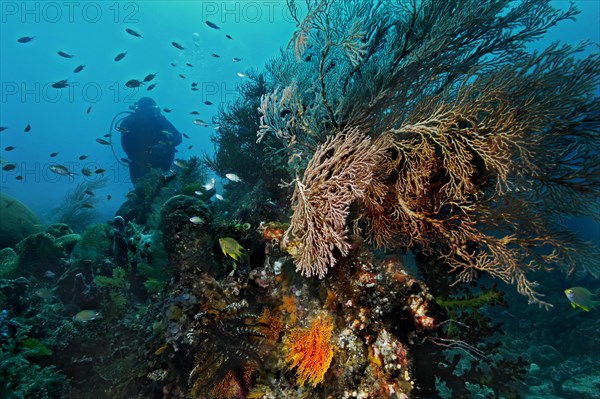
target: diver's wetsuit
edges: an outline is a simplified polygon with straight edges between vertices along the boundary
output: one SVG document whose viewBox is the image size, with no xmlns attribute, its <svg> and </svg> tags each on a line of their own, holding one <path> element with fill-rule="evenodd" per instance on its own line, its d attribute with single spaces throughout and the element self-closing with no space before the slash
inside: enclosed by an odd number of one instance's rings
<svg viewBox="0 0 600 399">
<path fill-rule="evenodd" d="M 175 147 L 182 142 L 182 137 L 179 131 L 162 115 L 157 107 L 138 108 L 134 113 L 123 120 L 119 125 L 122 129 L 121 144 L 130 161 L 129 168 L 131 180 L 135 184 L 154 167 L 168 172 L 174 159 Z"/>
</svg>

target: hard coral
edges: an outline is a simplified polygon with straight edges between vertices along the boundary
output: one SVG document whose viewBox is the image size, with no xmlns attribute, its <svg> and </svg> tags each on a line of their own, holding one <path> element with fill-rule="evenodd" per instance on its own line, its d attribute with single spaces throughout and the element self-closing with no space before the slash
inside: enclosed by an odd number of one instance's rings
<svg viewBox="0 0 600 399">
<path fill-rule="evenodd" d="M 290 370 L 295 368 L 297 382 L 301 387 L 307 381 L 314 386 L 323 381 L 324 376 L 330 365 L 333 357 L 333 347 L 331 342 L 331 338 L 333 329 L 333 323 L 331 317 L 323 317 L 319 316 L 305 329 L 296 328 L 291 331 L 285 342 L 283 347 L 284 359 Z"/>
</svg>

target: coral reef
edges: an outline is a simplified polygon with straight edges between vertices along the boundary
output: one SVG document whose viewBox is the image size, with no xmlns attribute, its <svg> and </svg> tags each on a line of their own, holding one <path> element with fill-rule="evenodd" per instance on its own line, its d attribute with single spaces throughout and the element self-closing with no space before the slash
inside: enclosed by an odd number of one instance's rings
<svg viewBox="0 0 600 399">
<path fill-rule="evenodd" d="M 553 45 L 531 54 L 524 47 L 552 26 L 577 14 L 572 5 L 560 10 L 543 1 L 413 1 L 307 0 L 304 7 L 291 0 L 285 2 L 298 27 L 288 47 L 268 63 L 265 73 L 249 72 L 238 99 L 215 118 L 214 157 L 179 159 L 169 174 L 153 171 L 140 181 L 110 222 L 83 226 L 86 216 L 78 206 L 91 200 L 81 185 L 67 197 L 67 222 L 25 235 L 13 247 L 0 250 L 0 372 L 11 381 L 0 392 L 40 398 L 247 399 L 351 398 L 376 399 L 506 397 L 546 395 L 594 397 L 580 376 L 597 365 L 598 340 L 581 340 L 595 335 L 600 323 L 586 312 L 572 314 L 562 285 L 583 286 L 600 270 L 596 248 L 580 241 L 560 223 L 566 216 L 598 216 L 598 96 L 590 89 L 600 81 L 599 54 L 577 54 L 586 47 Z M 234 173 L 218 187 L 225 201 L 212 201 L 215 189 L 201 191 L 209 168 L 220 177 Z M 557 312 L 543 312 L 525 302 L 557 306 Z M 522 295 L 508 295 L 514 283 Z M 573 273 L 570 281 L 562 279 L 564 271 Z M 555 266 L 553 273 L 536 273 Z"/>
<path fill-rule="evenodd" d="M 44 230 L 37 216 L 22 202 L 3 193 L 0 193 L 0 218 L 2 221 L 0 224 L 0 250 L 9 247 L 14 248 L 16 244 L 29 235 Z"/>
</svg>

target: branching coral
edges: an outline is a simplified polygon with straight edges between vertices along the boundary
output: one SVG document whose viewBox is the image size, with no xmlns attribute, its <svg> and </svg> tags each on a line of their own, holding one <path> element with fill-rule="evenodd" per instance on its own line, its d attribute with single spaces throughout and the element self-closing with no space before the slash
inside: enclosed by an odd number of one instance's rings
<svg viewBox="0 0 600 399">
<path fill-rule="evenodd" d="M 358 203 L 355 226 L 363 228 L 365 236 L 378 247 L 410 250 L 438 257 L 458 282 L 470 281 L 485 272 L 512 284 L 531 301 L 547 307 L 531 278 L 531 272 L 556 266 L 572 272 L 577 267 L 597 276 L 600 272 L 599 250 L 582 242 L 563 227 L 564 217 L 584 215 L 600 220 L 597 204 L 600 197 L 599 151 L 600 103 L 594 89 L 600 82 L 600 56 L 596 53 L 582 57 L 578 54 L 584 47 L 553 44 L 541 52 L 526 53 L 525 44 L 539 38 L 550 27 L 577 14 L 573 6 L 562 12 L 544 2 L 526 1 L 512 7 L 506 0 L 483 2 L 409 2 L 396 6 L 377 2 L 335 1 L 313 4 L 294 39 L 295 65 L 289 53 L 273 63 L 288 72 L 272 72 L 275 87 L 286 87 L 284 97 L 275 92 L 263 98 L 261 136 L 272 131 L 287 144 L 292 157 L 312 155 L 296 185 L 293 201 L 294 215 L 286 237 L 300 272 L 321 277 L 350 247 L 347 231 L 350 206 Z M 366 155 L 359 160 L 347 157 L 349 153 Z M 369 15 L 360 23 L 356 22 L 361 15 Z"/>
<path fill-rule="evenodd" d="M 331 340 L 333 328 L 332 318 L 317 316 L 306 329 L 295 328 L 290 332 L 285 341 L 283 350 L 284 356 L 284 360 L 288 365 L 289 369 L 295 369 L 297 383 L 302 386 L 307 381 L 314 386 L 323 381 L 325 374 L 329 368 L 333 357 L 333 346 Z"/>
<path fill-rule="evenodd" d="M 353 129 L 341 134 L 334 139 L 329 140 L 319 148 L 309 163 L 301 181 L 297 179 L 293 198 L 294 208 L 294 215 L 282 245 L 298 249 L 291 252 L 296 260 L 297 269 L 307 276 L 316 275 L 323 279 L 328 267 L 335 265 L 337 255 L 346 256 L 350 248 L 347 236 L 346 219 L 349 213 L 349 207 L 355 201 L 363 197 L 373 178 L 373 170 L 382 159 L 378 146 L 371 143 L 371 139 L 363 136 L 359 130 Z M 298 243 L 298 246 L 292 245 L 291 241 Z"/>
</svg>

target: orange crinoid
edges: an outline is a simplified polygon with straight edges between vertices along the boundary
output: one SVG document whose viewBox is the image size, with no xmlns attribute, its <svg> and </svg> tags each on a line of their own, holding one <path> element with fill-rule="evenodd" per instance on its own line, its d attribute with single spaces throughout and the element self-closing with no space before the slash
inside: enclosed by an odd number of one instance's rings
<svg viewBox="0 0 600 399">
<path fill-rule="evenodd" d="M 296 378 L 297 382 L 301 387 L 307 381 L 315 386 L 324 379 L 324 376 L 330 365 L 333 355 L 333 346 L 331 342 L 331 338 L 333 329 L 333 323 L 330 316 L 324 317 L 318 316 L 306 329 L 295 328 L 291 331 L 284 343 L 283 351 L 284 359 L 290 370 L 295 368 Z"/>
</svg>

